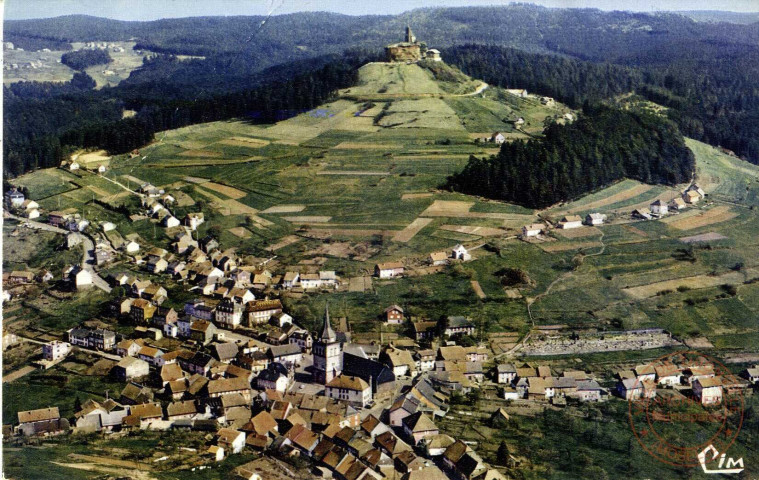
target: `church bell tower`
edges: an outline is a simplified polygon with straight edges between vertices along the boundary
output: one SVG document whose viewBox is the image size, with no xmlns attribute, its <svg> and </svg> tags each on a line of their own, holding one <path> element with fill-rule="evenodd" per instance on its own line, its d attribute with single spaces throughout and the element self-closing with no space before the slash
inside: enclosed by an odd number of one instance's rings
<svg viewBox="0 0 759 480">
<path fill-rule="evenodd" d="M 343 364 L 343 360 L 342 343 L 338 340 L 337 335 L 331 326 L 330 321 L 328 303 L 325 309 L 324 324 L 321 334 L 312 347 L 313 357 L 313 369 L 314 381 L 317 383 L 326 384 L 342 372 Z"/>
</svg>

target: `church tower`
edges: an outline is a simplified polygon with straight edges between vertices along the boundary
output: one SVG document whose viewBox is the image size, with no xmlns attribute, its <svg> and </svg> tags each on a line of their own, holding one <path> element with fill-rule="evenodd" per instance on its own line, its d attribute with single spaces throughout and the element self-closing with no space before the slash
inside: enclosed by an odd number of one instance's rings
<svg viewBox="0 0 759 480">
<path fill-rule="evenodd" d="M 313 355 L 313 369 L 314 381 L 322 384 L 326 384 L 342 372 L 343 364 L 343 358 L 342 345 L 337 336 L 330 323 L 328 304 L 325 309 L 324 324 L 321 334 L 318 339 L 314 342 L 312 349 Z"/>
<path fill-rule="evenodd" d="M 413 33 L 410 27 L 411 26 L 407 24 L 406 31 L 406 36 L 405 41 L 408 43 L 416 43 L 416 37 Z"/>
</svg>

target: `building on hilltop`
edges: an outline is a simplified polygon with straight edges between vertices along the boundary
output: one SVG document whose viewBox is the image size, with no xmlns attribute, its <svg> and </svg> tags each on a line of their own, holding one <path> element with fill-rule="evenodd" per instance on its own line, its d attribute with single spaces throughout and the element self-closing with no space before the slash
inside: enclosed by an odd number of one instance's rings
<svg viewBox="0 0 759 480">
<path fill-rule="evenodd" d="M 417 42 L 417 39 L 410 27 L 407 24 L 404 41 L 402 42 L 387 45 L 385 49 L 388 62 L 416 62 L 426 58 L 433 61 L 442 61 L 439 50 L 432 49 L 428 50 L 422 43 Z"/>
<path fill-rule="evenodd" d="M 313 343 L 313 361 L 314 381 L 321 384 L 326 384 L 341 373 L 343 368 L 343 359 L 342 344 L 330 324 L 328 304 L 325 308 L 324 324 L 322 332 L 318 340 Z"/>
</svg>

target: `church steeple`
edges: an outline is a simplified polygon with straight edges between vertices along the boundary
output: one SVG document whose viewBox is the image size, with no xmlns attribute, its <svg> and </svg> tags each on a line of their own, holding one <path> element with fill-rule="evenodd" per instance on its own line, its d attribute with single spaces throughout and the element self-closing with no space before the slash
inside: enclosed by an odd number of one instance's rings
<svg viewBox="0 0 759 480">
<path fill-rule="evenodd" d="M 405 41 L 409 43 L 416 43 L 416 38 L 412 31 L 410 27 L 411 26 L 407 24 L 406 31 L 406 37 Z"/>
<path fill-rule="evenodd" d="M 337 337 L 336 333 L 332 328 L 330 322 L 329 311 L 329 307 L 327 302 L 325 309 L 324 324 L 321 335 L 320 339 L 324 341 L 331 342 L 336 341 Z"/>
</svg>

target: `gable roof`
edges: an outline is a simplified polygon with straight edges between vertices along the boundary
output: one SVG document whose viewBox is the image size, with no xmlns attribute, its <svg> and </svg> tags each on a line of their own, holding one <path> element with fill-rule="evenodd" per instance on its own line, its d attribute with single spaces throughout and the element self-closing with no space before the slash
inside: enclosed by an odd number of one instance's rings
<svg viewBox="0 0 759 480">
<path fill-rule="evenodd" d="M 37 422 L 51 420 L 56 420 L 60 418 L 60 416 L 58 407 L 50 407 L 28 411 L 22 411 L 18 412 L 18 417 L 19 423 Z"/>
</svg>

